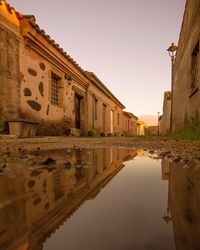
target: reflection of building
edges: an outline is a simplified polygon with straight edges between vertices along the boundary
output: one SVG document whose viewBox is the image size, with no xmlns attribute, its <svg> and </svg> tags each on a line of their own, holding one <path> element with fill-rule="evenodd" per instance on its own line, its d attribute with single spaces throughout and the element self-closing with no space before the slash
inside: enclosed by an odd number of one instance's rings
<svg viewBox="0 0 200 250">
<path fill-rule="evenodd" d="M 114 149 L 110 148 L 106 149 L 96 148 L 98 149 L 83 149 L 60 151 L 52 151 L 39 155 L 33 156 L 31 160 L 16 158 L 8 163 L 9 171 L 0 177 L 1 196 L 0 197 L 0 248 L 12 250 L 31 249 L 42 249 L 43 242 L 79 207 L 85 200 L 94 198 L 100 191 L 123 167 L 123 162 L 136 156 L 135 151 L 127 149 L 123 150 Z"/>
<path fill-rule="evenodd" d="M 200 233 L 200 216 L 199 212 L 200 202 L 200 181 L 199 183 L 200 175 L 200 171 L 198 163 L 192 162 L 186 166 L 182 163 L 178 163 L 172 162 L 170 165 L 169 181 L 168 196 L 168 203 L 166 217 L 167 221 L 172 219 L 174 234 L 176 245 L 176 250 L 187 250 L 200 249 L 200 241 L 199 237 Z"/>
<path fill-rule="evenodd" d="M 162 180 L 169 180 L 170 166 L 169 160 L 164 158 L 163 158 L 161 163 L 162 173 Z"/>
<path fill-rule="evenodd" d="M 164 221 L 168 224 L 172 222 L 171 210 L 170 203 L 171 205 L 170 194 L 169 196 L 170 190 L 169 178 L 170 176 L 170 163 L 168 159 L 163 158 L 161 162 L 162 179 L 162 180 L 167 181 L 168 181 L 168 192 L 167 207 L 165 212 L 162 218 L 163 218 Z"/>
<path fill-rule="evenodd" d="M 0 249 L 15 249 L 17 250 L 19 245 L 23 245 L 25 247 L 28 239 L 28 235 L 26 222 L 25 209 L 25 200 L 23 182 L 19 179 L 17 180 L 13 178 L 8 177 L 0 176 L 0 232 Z"/>
</svg>

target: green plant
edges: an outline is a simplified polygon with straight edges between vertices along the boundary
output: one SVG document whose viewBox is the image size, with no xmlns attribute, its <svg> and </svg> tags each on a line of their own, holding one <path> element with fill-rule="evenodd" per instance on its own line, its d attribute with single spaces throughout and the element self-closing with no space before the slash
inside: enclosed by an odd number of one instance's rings
<svg viewBox="0 0 200 250">
<path fill-rule="evenodd" d="M 171 134 L 172 139 L 181 139 L 196 140 L 200 140 L 200 120 L 194 119 L 192 119 L 191 122 L 190 126 L 182 131 L 180 132 L 173 133 L 172 136 Z"/>
</svg>

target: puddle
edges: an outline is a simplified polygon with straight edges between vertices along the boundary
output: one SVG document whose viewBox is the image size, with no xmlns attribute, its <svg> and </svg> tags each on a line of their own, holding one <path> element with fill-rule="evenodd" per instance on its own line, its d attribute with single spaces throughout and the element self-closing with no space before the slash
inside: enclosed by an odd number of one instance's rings
<svg viewBox="0 0 200 250">
<path fill-rule="evenodd" d="M 193 162 L 187 164 L 170 162 L 166 159 L 159 159 L 154 152 L 150 153 L 141 149 L 133 150 L 134 149 L 97 148 L 93 149 L 72 149 L 41 152 L 37 150 L 31 154 L 19 152 L 0 156 L 0 249 L 11 250 L 41 249 L 46 250 L 129 250 L 147 250 L 200 249 L 199 236 L 200 231 L 199 214 L 200 167 Z"/>
</svg>

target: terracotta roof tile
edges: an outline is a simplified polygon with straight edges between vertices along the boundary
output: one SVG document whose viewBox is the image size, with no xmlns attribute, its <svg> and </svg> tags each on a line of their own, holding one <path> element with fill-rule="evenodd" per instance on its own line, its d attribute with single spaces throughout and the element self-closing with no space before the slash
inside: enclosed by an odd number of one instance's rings
<svg viewBox="0 0 200 250">
<path fill-rule="evenodd" d="M 9 13 L 12 15 L 14 14 L 17 18 L 19 20 L 23 19 L 22 18 L 22 16 L 19 12 L 15 11 L 15 9 L 11 6 L 9 6 L 11 5 L 5 2 L 7 1 L 3 0 L 0 0 L 0 6 L 4 5 Z"/>
<path fill-rule="evenodd" d="M 43 29 L 40 29 L 39 25 L 35 22 L 35 18 L 34 16 L 28 15 L 22 15 L 22 17 L 27 18 L 29 18 L 34 17 L 34 20 L 29 20 L 29 24 L 39 32 L 37 33 L 39 33 L 58 50 L 59 50 L 61 54 L 62 54 L 76 66 L 76 68 L 78 68 L 88 79 L 88 77 L 85 73 L 85 72 L 76 61 L 67 54 L 67 52 L 65 52 L 63 48 L 61 48 L 59 44 L 54 41 L 56 40 L 51 39 L 51 38 L 48 34 L 47 35 Z"/>
<path fill-rule="evenodd" d="M 93 78 L 96 79 L 99 84 L 104 90 L 104 91 L 108 93 L 113 100 L 118 103 L 118 106 L 119 104 L 122 108 L 126 108 L 125 107 L 114 95 L 101 81 L 94 73 L 89 71 L 85 71 L 85 74 L 90 78 L 88 79 L 93 80 Z"/>
<path fill-rule="evenodd" d="M 49 35 L 45 33 L 46 32 L 42 29 L 40 29 L 39 25 L 35 22 L 36 20 L 34 16 L 32 15 L 26 15 L 20 14 L 20 13 L 15 11 L 15 9 L 8 4 L 5 0 L 0 0 L 0 6 L 4 4 L 6 7 L 9 13 L 12 14 L 14 13 L 16 16 L 18 20 L 20 20 L 24 18 L 26 18 L 30 19 L 29 22 L 30 25 L 34 28 L 46 39 L 58 50 L 80 70 L 85 76 L 85 77 L 89 78 L 88 77 L 85 73 L 85 72 L 70 56 L 52 39 L 51 39 Z"/>
<path fill-rule="evenodd" d="M 132 118 L 136 118 L 134 119 L 138 120 L 138 117 L 133 114 L 133 113 L 125 111 L 122 112 L 126 114 L 130 117 Z"/>
</svg>

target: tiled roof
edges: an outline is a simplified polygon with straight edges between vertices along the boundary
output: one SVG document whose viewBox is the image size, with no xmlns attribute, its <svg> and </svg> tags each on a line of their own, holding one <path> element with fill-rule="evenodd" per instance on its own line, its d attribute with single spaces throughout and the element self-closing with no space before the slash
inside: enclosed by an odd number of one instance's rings
<svg viewBox="0 0 200 250">
<path fill-rule="evenodd" d="M 88 78 L 88 77 L 85 73 L 85 72 L 75 60 L 67 54 L 68 53 L 64 51 L 63 48 L 62 49 L 58 43 L 57 43 L 47 34 L 45 32 L 42 28 L 41 30 L 39 26 L 35 21 L 35 17 L 33 16 L 26 15 L 22 15 L 24 19 L 25 18 L 29 18 L 30 20 L 29 19 L 29 24 L 39 33 L 50 43 L 62 54 L 70 61 Z"/>
<path fill-rule="evenodd" d="M 145 125 L 145 122 L 144 122 L 140 120 L 139 121 L 138 119 L 137 124 L 141 125 Z"/>
<path fill-rule="evenodd" d="M 15 11 L 16 10 L 7 3 L 6 2 L 5 0 L 0 0 L 0 6 L 4 5 L 7 9 L 7 10 L 11 15 L 15 15 L 19 21 L 20 20 L 23 18 L 21 14 L 19 12 Z"/>
<path fill-rule="evenodd" d="M 133 113 L 125 111 L 123 111 L 123 112 L 132 118 L 136 118 L 134 119 L 138 120 L 138 117 L 133 114 Z"/>
<path fill-rule="evenodd" d="M 114 99 L 121 107 L 125 108 L 125 107 L 114 95 L 101 81 L 93 72 L 85 71 L 85 73 L 90 79 L 91 81 L 93 78 L 97 80 L 97 81 L 101 86 L 104 90 L 106 92 L 113 98 L 111 99 Z"/>
</svg>

